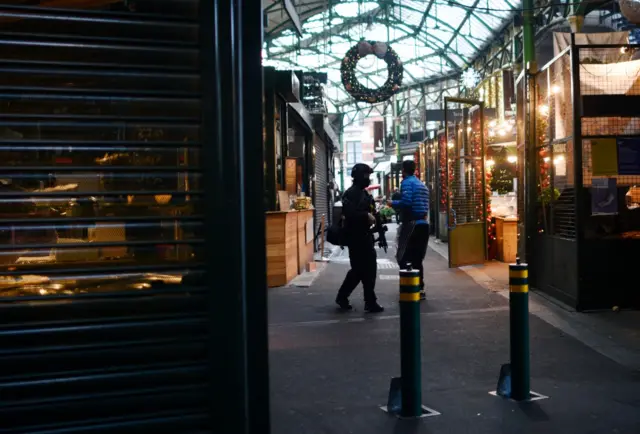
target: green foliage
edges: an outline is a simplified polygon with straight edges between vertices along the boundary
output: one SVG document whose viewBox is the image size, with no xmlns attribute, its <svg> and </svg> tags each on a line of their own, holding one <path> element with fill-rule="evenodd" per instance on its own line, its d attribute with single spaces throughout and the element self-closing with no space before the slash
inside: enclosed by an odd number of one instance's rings
<svg viewBox="0 0 640 434">
<path fill-rule="evenodd" d="M 553 201 L 555 201 L 559 198 L 560 194 L 560 192 L 557 188 L 553 188 L 553 198 L 552 195 L 552 191 L 551 187 L 547 187 L 543 189 L 542 189 L 538 198 L 539 201 L 544 205 L 546 205 Z"/>
<path fill-rule="evenodd" d="M 395 215 L 395 211 L 393 208 L 389 207 L 385 207 L 380 210 L 380 215 L 386 219 L 390 219 L 393 216 Z"/>
</svg>

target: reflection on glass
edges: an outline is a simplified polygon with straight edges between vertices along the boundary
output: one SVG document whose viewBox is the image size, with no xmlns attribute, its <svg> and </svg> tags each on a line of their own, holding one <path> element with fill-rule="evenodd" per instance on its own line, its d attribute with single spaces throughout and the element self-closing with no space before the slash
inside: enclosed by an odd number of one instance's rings
<svg viewBox="0 0 640 434">
<path fill-rule="evenodd" d="M 183 275 L 198 283 L 194 270 L 202 259 L 202 223 L 201 156 L 197 1 L 141 0 L 99 0 L 87 2 L 64 1 L 54 8 L 42 8 L 32 2 L 15 2 L 3 9 L 0 27 L 7 39 L 1 42 L 4 62 L 0 69 L 0 105 L 2 112 L 0 128 L 0 296 L 8 297 L 71 296 L 118 291 L 153 291 L 184 284 Z"/>
</svg>

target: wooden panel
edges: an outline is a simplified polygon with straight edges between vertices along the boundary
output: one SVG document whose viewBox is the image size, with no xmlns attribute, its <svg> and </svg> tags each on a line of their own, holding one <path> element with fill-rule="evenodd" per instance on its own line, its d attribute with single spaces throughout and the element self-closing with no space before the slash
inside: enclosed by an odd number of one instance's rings
<svg viewBox="0 0 640 434">
<path fill-rule="evenodd" d="M 498 248 L 498 259 L 503 262 L 510 263 L 515 263 L 517 254 L 517 219 L 510 219 L 496 218 L 496 236 Z"/>
<path fill-rule="evenodd" d="M 308 220 L 313 218 L 313 210 L 298 211 L 297 225 L 298 241 L 298 272 L 302 273 L 306 270 L 307 264 L 313 260 L 313 238 L 310 243 L 306 243 L 306 227 Z"/>
<path fill-rule="evenodd" d="M 285 168 L 285 188 L 286 192 L 294 196 L 297 192 L 297 159 L 290 157 L 286 159 Z"/>
<path fill-rule="evenodd" d="M 285 285 L 298 274 L 298 269 L 296 227 L 297 221 L 296 216 L 297 212 L 275 212 L 266 214 L 266 245 L 267 267 L 267 281 L 268 287 L 275 287 Z"/>
<path fill-rule="evenodd" d="M 449 266 L 453 268 L 466 265 L 484 264 L 485 256 L 486 249 L 484 243 L 484 235 L 485 227 L 484 223 L 459 224 L 455 228 L 449 231 Z"/>
<path fill-rule="evenodd" d="M 501 218 L 496 218 L 496 232 L 497 254 L 498 260 L 503 261 L 504 253 L 503 245 L 504 235 L 504 220 Z"/>
<path fill-rule="evenodd" d="M 506 219 L 504 222 L 503 239 L 503 261 L 510 263 L 515 263 L 517 255 L 517 220 Z"/>
<path fill-rule="evenodd" d="M 286 274 L 287 282 L 289 281 L 298 275 L 297 238 L 297 216 L 298 212 L 287 213 L 286 230 Z"/>
</svg>

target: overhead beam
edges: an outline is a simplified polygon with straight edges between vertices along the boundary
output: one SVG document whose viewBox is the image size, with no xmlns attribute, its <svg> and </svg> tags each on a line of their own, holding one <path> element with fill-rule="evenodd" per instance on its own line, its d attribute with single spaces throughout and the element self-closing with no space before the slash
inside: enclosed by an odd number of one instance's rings
<svg viewBox="0 0 640 434">
<path fill-rule="evenodd" d="M 307 38 L 300 40 L 299 44 L 295 48 L 291 48 L 278 53 L 278 55 L 285 55 L 295 51 L 313 46 L 317 43 L 334 35 L 338 36 L 338 34 L 346 31 L 356 25 L 361 23 L 369 17 L 375 18 L 383 9 L 378 7 L 359 16 L 355 17 L 345 18 L 343 22 L 337 25 L 328 28 Z"/>
<path fill-rule="evenodd" d="M 445 49 L 451 46 L 451 45 L 459 35 L 461 37 L 460 32 L 463 27 L 467 22 L 473 11 L 479 3 L 479 0 L 475 0 L 472 6 L 467 9 L 465 16 L 455 31 L 452 37 L 446 45 Z M 467 38 L 467 40 L 474 48 L 474 49 L 478 50 L 478 47 L 473 44 Z"/>
<path fill-rule="evenodd" d="M 292 0 L 282 0 L 283 2 L 284 9 L 299 36 L 302 37 L 303 35 L 303 30 L 301 20 L 296 10 Z"/>
<path fill-rule="evenodd" d="M 417 36 L 420 32 L 425 24 L 432 7 L 434 3 L 434 0 L 430 0 L 428 5 L 427 6 L 419 24 L 415 30 L 414 35 Z"/>
</svg>

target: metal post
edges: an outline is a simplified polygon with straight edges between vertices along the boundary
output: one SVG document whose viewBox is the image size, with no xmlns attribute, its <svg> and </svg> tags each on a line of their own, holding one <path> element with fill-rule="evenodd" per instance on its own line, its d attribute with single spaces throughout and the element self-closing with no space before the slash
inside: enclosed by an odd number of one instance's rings
<svg viewBox="0 0 640 434">
<path fill-rule="evenodd" d="M 339 170 L 340 178 L 340 187 L 342 192 L 346 191 L 345 190 L 345 178 L 344 155 L 344 115 L 341 115 L 339 137 L 340 155 L 339 153 L 340 172 Z"/>
<path fill-rule="evenodd" d="M 202 319 L 207 330 L 225 330 L 219 333 L 209 333 L 209 365 L 205 375 L 208 379 L 202 402 L 203 411 L 207 413 L 202 423 L 202 431 L 235 434 L 268 434 L 270 430 L 267 306 L 264 208 L 263 203 L 264 181 L 262 176 L 254 176 L 263 172 L 263 120 L 262 105 L 263 85 L 261 65 L 263 11 L 260 3 L 246 0 L 199 1 L 202 93 L 203 99 L 201 140 L 208 145 L 202 147 L 202 189 L 205 193 L 202 208 L 205 217 L 204 234 L 207 242 L 201 258 L 206 269 L 202 285 L 209 292 L 209 317 Z M 225 246 L 223 256 L 215 246 Z M 219 285 L 230 290 L 214 291 Z"/>
<path fill-rule="evenodd" d="M 528 302 L 528 264 L 521 264 L 519 258 L 516 264 L 509 264 L 509 277 L 510 331 L 510 350 L 511 372 L 511 398 L 517 401 L 529 400 L 530 396 L 530 372 Z"/>
<path fill-rule="evenodd" d="M 400 112 L 400 103 L 397 97 L 394 94 L 394 101 L 393 99 L 394 105 L 394 132 L 395 146 L 397 161 L 400 162 L 402 161 L 401 155 L 400 144 L 400 118 L 399 120 Z"/>
<path fill-rule="evenodd" d="M 534 17 L 535 9 L 534 0 L 523 0 L 523 69 L 527 69 L 527 63 L 530 62 L 535 61 L 535 34 L 534 30 L 535 16 Z"/>
<path fill-rule="evenodd" d="M 402 400 L 401 417 L 418 417 L 422 415 L 421 370 L 420 310 L 419 274 L 417 270 L 407 269 L 409 270 L 400 270 L 400 315 L 401 349 L 401 392 Z"/>
<path fill-rule="evenodd" d="M 535 30 L 534 26 L 535 20 L 534 0 L 523 0 L 523 56 L 522 64 L 525 75 L 527 89 L 525 95 L 528 99 L 528 108 L 525 112 L 526 137 L 525 142 L 525 183 L 517 188 L 524 188 L 525 194 L 525 217 L 524 221 L 525 231 L 525 260 L 531 261 L 533 255 L 531 254 L 536 233 L 536 216 L 535 212 L 536 194 L 535 164 L 536 158 L 536 138 L 535 115 L 537 95 L 535 89 L 535 75 L 537 71 L 535 47 Z"/>
</svg>

